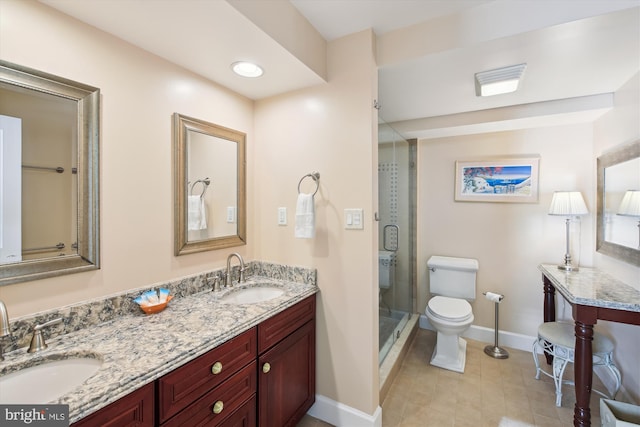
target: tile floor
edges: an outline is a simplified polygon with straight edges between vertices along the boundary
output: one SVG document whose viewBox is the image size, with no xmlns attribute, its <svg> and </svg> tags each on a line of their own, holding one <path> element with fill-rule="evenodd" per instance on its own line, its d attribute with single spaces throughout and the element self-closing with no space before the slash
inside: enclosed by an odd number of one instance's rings
<svg viewBox="0 0 640 427">
<path fill-rule="evenodd" d="M 507 348 L 510 355 L 508 359 L 498 360 L 485 355 L 483 350 L 486 343 L 468 340 L 466 369 L 464 375 L 431 366 L 428 362 L 434 347 L 436 335 L 431 331 L 419 329 L 404 362 L 383 404 L 383 427 L 531 427 L 535 426 L 556 427 L 568 427 L 573 425 L 573 409 L 575 402 L 575 394 L 572 386 L 563 386 L 563 399 L 561 408 L 555 407 L 555 390 L 552 379 L 541 374 L 541 380 L 534 380 L 535 369 L 531 353 Z M 600 426 L 599 409 L 599 395 L 592 393 L 591 405 L 592 427 Z M 297 427 L 326 427 L 330 425 L 306 415 Z M 572 369 L 570 364 L 565 373 L 565 378 L 572 378 Z M 602 389 L 600 381 L 594 376 L 594 387 Z M 543 366 L 548 366 L 542 359 Z"/>
</svg>

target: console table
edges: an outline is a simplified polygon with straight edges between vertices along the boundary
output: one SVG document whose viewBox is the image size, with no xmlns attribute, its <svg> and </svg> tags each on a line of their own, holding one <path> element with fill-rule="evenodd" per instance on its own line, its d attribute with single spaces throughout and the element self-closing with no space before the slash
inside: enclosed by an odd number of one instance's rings
<svg viewBox="0 0 640 427">
<path fill-rule="evenodd" d="M 555 294 L 556 290 L 571 304 L 573 317 L 575 321 L 575 361 L 574 366 L 576 403 L 574 411 L 574 426 L 586 427 L 591 425 L 591 414 L 589 405 L 592 382 L 592 350 L 593 328 L 598 319 L 636 325 L 640 325 L 640 291 L 594 268 L 580 267 L 579 271 L 568 272 L 558 269 L 556 265 L 541 264 L 538 269 L 543 273 L 544 296 L 544 322 L 555 321 Z M 549 364 L 552 360 L 550 355 L 545 355 Z"/>
</svg>

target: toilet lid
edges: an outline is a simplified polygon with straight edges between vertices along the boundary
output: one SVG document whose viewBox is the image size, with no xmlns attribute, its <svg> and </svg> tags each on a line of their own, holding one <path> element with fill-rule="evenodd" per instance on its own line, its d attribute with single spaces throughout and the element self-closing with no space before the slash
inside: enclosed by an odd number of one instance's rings
<svg viewBox="0 0 640 427">
<path fill-rule="evenodd" d="M 449 320 L 454 320 L 468 318 L 472 313 L 472 307 L 466 300 L 441 296 L 435 296 L 428 301 L 428 310 L 433 314 L 441 318 Z"/>
</svg>

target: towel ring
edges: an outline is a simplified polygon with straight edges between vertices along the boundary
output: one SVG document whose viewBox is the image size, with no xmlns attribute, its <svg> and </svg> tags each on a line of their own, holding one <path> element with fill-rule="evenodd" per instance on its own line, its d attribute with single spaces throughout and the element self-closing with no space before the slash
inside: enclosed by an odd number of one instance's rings
<svg viewBox="0 0 640 427">
<path fill-rule="evenodd" d="M 193 195 L 193 188 L 194 188 L 196 184 L 200 183 L 203 185 L 203 189 L 201 194 L 200 195 L 201 199 L 203 197 L 210 183 L 210 179 L 207 177 L 208 178 L 196 180 L 192 185 L 191 183 L 190 191 L 190 195 Z"/>
<path fill-rule="evenodd" d="M 301 179 L 298 184 L 298 191 L 299 195 L 301 193 L 300 186 L 304 179 L 308 177 L 312 178 L 316 184 L 316 188 L 313 194 L 311 195 L 315 196 L 315 195 L 318 191 L 319 187 L 319 183 L 320 175 L 318 172 L 312 172 L 312 173 L 304 175 Z"/>
</svg>

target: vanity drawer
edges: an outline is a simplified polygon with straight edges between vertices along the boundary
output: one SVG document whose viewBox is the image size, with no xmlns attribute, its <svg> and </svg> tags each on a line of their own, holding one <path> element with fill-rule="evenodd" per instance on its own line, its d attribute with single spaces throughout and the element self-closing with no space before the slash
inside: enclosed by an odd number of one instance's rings
<svg viewBox="0 0 640 427">
<path fill-rule="evenodd" d="M 315 315 L 315 304 L 316 300 L 315 295 L 309 297 L 258 325 L 258 352 L 261 354 L 310 320 L 314 319 Z"/>
<path fill-rule="evenodd" d="M 256 413 L 255 395 L 257 388 L 257 362 L 255 361 L 232 376 L 218 387 L 210 391 L 165 423 L 162 427 L 173 427 L 182 426 L 186 427 L 201 426 L 214 426 L 255 425 Z"/>
<path fill-rule="evenodd" d="M 166 375 L 158 380 L 159 418 L 160 423 L 164 422 L 204 394 L 220 384 L 248 363 L 255 360 L 257 354 L 256 349 L 256 328 L 254 327 L 238 336 Z"/>
</svg>

